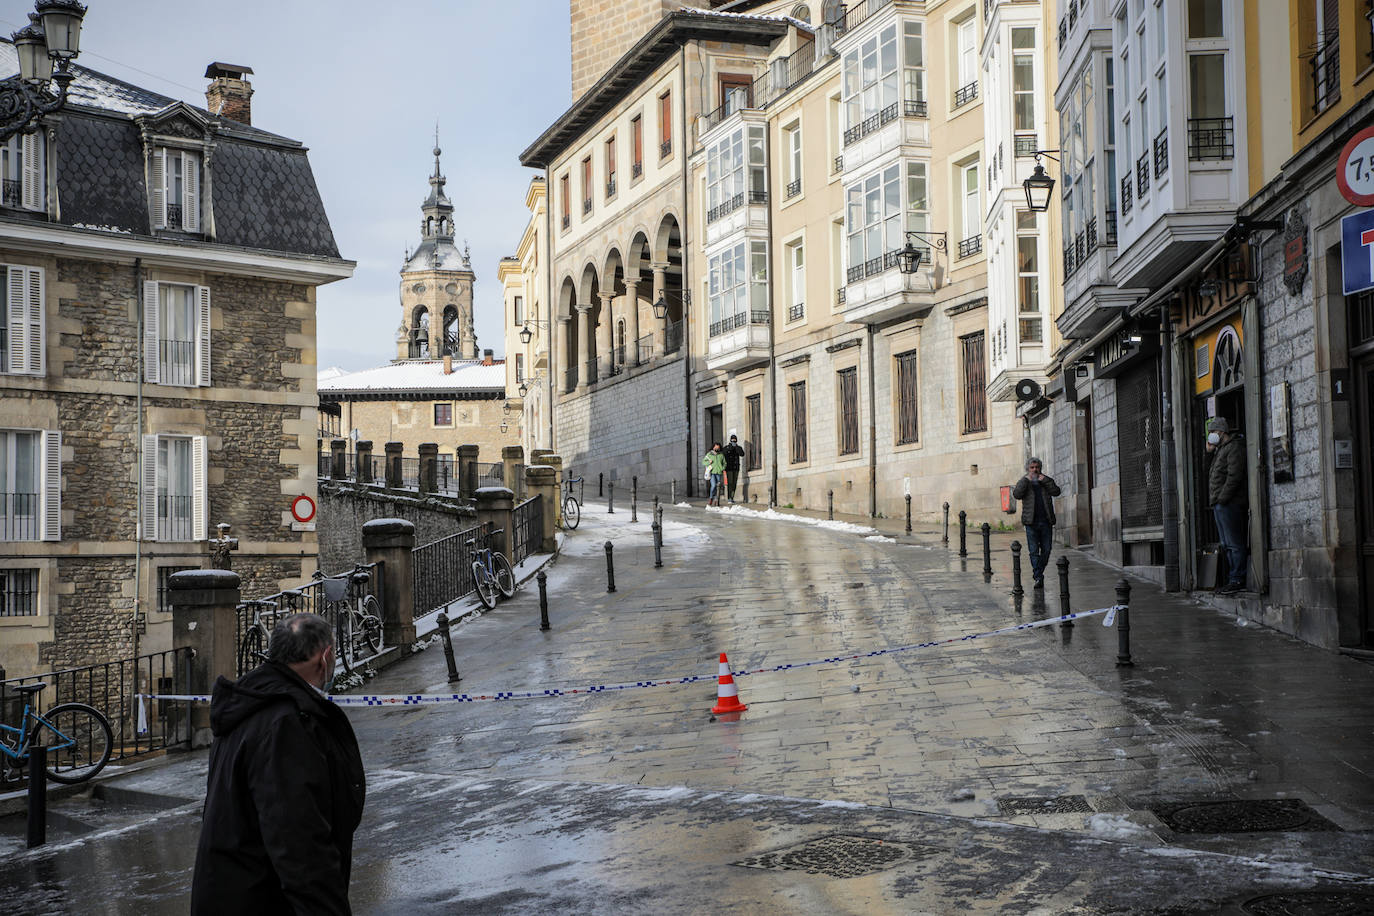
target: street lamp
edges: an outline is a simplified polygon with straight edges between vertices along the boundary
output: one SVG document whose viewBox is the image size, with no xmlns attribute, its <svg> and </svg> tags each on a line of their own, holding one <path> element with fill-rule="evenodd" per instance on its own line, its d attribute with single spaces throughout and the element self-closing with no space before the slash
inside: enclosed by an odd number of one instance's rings
<svg viewBox="0 0 1374 916">
<path fill-rule="evenodd" d="M 668 305 L 665 298 L 661 297 L 652 305 L 652 311 L 655 318 L 659 320 L 665 320 L 668 314 Z"/>
<path fill-rule="evenodd" d="M 1036 150 L 1034 154 L 1036 163 L 1033 173 L 1023 181 L 1023 186 L 1026 196 L 1028 208 L 1033 211 L 1044 212 L 1049 209 L 1051 193 L 1055 184 L 1054 179 L 1047 174 L 1044 168 L 1040 163 L 1041 156 L 1045 156 L 1057 162 L 1056 158 L 1049 154 L 1059 152 L 1059 150 Z"/>
<path fill-rule="evenodd" d="M 947 250 L 947 237 L 945 232 L 924 234 L 914 231 L 905 231 L 906 241 L 904 247 L 897 254 L 899 271 L 904 274 L 915 274 L 919 268 L 924 251 L 915 247 L 910 239 L 914 236 L 937 250 L 943 251 Z"/>
<path fill-rule="evenodd" d="M 528 384 L 522 381 L 519 386 L 518 391 L 521 398 L 523 398 L 527 395 L 529 388 Z"/>
<path fill-rule="evenodd" d="M 536 319 L 531 319 L 527 318 L 521 330 L 518 335 L 522 344 L 527 345 L 533 340 L 534 333 L 530 326 L 531 322 L 535 327 L 540 328 L 546 327 L 547 323 Z"/>
<path fill-rule="evenodd" d="M 19 74 L 0 82 L 0 142 L 27 130 L 43 116 L 57 111 L 65 105 L 69 85 L 75 75 L 69 69 L 70 61 L 78 56 L 81 23 L 87 9 L 75 0 L 35 0 L 35 12 L 29 14 L 30 23 L 11 35 L 19 61 Z M 50 82 L 58 87 L 56 96 L 48 89 Z"/>
</svg>

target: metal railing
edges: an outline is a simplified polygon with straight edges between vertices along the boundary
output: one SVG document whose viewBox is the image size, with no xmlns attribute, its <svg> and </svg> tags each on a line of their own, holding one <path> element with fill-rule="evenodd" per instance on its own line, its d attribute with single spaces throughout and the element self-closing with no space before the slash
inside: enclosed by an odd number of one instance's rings
<svg viewBox="0 0 1374 916">
<path fill-rule="evenodd" d="M 1097 250 L 1099 246 L 1098 223 L 1097 218 L 1095 215 L 1089 221 L 1086 228 L 1086 233 L 1085 248 L 1087 253 L 1091 253 Z"/>
<path fill-rule="evenodd" d="M 1188 156 L 1190 160 L 1225 159 L 1234 159 L 1234 133 L 1233 120 L 1231 117 L 1188 119 Z"/>
<path fill-rule="evenodd" d="M 976 80 L 960 88 L 954 93 L 953 102 L 953 108 L 957 109 L 977 99 L 978 95 L 978 83 Z"/>
<path fill-rule="evenodd" d="M 477 547 L 485 547 L 489 538 L 489 528 L 485 525 L 478 525 L 412 549 L 412 585 L 414 597 L 413 618 L 417 619 L 438 610 L 472 593 L 475 588 L 472 569 L 473 549 L 465 542 L 475 539 Z"/>
<path fill-rule="evenodd" d="M 542 540 L 542 493 L 536 495 L 516 505 L 513 511 L 511 536 L 509 540 L 512 564 L 522 563 L 526 558 L 535 553 Z"/>
<path fill-rule="evenodd" d="M 709 209 L 707 215 L 707 223 L 713 222 L 726 215 L 743 206 L 745 199 L 744 192 L 739 192 L 716 206 Z"/>
<path fill-rule="evenodd" d="M 182 218 L 183 209 L 181 204 L 171 203 L 167 203 L 165 208 L 166 218 L 166 228 L 181 229 L 183 225 Z"/>
<path fill-rule="evenodd" d="M 11 207 L 20 207 L 22 204 L 22 197 L 21 182 L 16 179 L 11 179 L 5 178 L 3 181 L 3 195 L 0 199 L 4 206 Z"/>
<path fill-rule="evenodd" d="M 789 199 L 800 194 L 801 188 L 801 181 L 799 178 L 787 183 L 785 191 L 785 198 Z"/>
<path fill-rule="evenodd" d="M 671 139 L 662 142 L 659 147 L 661 158 L 666 158 L 672 151 L 672 142 Z"/>
<path fill-rule="evenodd" d="M 242 651 L 245 633 L 258 622 L 270 633 L 279 618 L 300 612 L 317 614 L 327 620 L 332 631 L 338 634 L 338 606 L 326 601 L 323 589 L 323 578 L 316 578 L 295 589 L 286 589 L 262 598 L 242 601 L 235 608 L 235 653 L 238 677 L 260 663 Z M 385 596 L 385 563 L 377 562 L 372 564 L 361 564 L 344 572 L 323 577 L 333 579 L 341 579 L 360 569 L 369 572 L 368 580 L 362 587 L 362 593 L 373 597 L 382 608 Z M 261 649 L 266 652 L 267 646 L 265 642 Z"/>
<path fill-rule="evenodd" d="M 894 102 L 878 112 L 862 120 L 859 124 L 846 129 L 843 137 L 844 145 L 847 146 L 859 140 L 898 118 L 900 109 L 898 102 Z"/>
<path fill-rule="evenodd" d="M 1309 61 L 1310 79 L 1312 86 L 1312 111 L 1320 113 L 1340 99 L 1340 64 L 1339 33 L 1333 28 L 1322 36 Z"/>
<path fill-rule="evenodd" d="M 636 179 L 642 176 L 643 170 L 643 163 L 639 161 L 632 163 L 631 167 L 632 179 Z"/>
<path fill-rule="evenodd" d="M 582 211 L 584 215 L 588 214 L 592 211 L 593 202 L 591 198 L 584 198 L 582 205 Z"/>
<path fill-rule="evenodd" d="M 1014 157 L 1018 158 L 1033 157 L 1039 148 L 1037 135 L 1031 134 L 1022 134 L 1015 136 L 1013 148 Z"/>
<path fill-rule="evenodd" d="M 40 537 L 39 513 L 40 507 L 39 493 L 6 492 L 0 494 L 0 541 L 13 541 L 36 540 Z"/>
<path fill-rule="evenodd" d="M 797 303 L 790 306 L 788 310 L 788 321 L 796 321 L 802 319 L 805 314 L 805 308 L 804 303 Z"/>
<path fill-rule="evenodd" d="M 836 291 L 836 304 L 841 306 L 846 304 L 847 299 L 845 287 L 839 287 Z"/>
<path fill-rule="evenodd" d="M 571 221 L 570 214 L 564 213 L 561 218 L 561 228 L 566 230 L 570 227 Z"/>
<path fill-rule="evenodd" d="M 750 204 L 766 204 L 768 201 L 768 192 L 765 190 L 750 190 L 748 193 L 748 200 Z"/>
<path fill-rule="evenodd" d="M 1168 146 L 1167 127 L 1155 137 L 1153 142 L 1154 170 L 1154 175 L 1157 179 L 1168 171 Z"/>
<path fill-rule="evenodd" d="M 664 350 L 665 354 L 672 354 L 677 352 L 681 349 L 683 336 L 683 322 L 679 320 L 668 325 L 665 331 L 665 343 Z"/>
<path fill-rule="evenodd" d="M 195 352 L 196 345 L 194 340 L 182 340 L 162 338 L 158 341 L 159 351 L 159 382 L 164 385 L 185 386 L 194 386 L 197 382 L 195 370 L 196 360 Z"/>
<path fill-rule="evenodd" d="M 903 116 L 913 118 L 924 118 L 928 117 L 928 106 L 926 100 L 922 99 L 908 99 L 903 101 Z"/>
<path fill-rule="evenodd" d="M 186 495 L 170 495 L 158 494 L 156 498 L 156 532 L 158 541 L 193 541 L 193 497 Z"/>
<path fill-rule="evenodd" d="M 719 336 L 749 324 L 769 324 L 769 313 L 765 310 L 752 310 L 737 313 L 724 319 L 712 323 L 709 327 L 708 336 L 713 337 Z"/>
<path fill-rule="evenodd" d="M 891 4 L 892 0 L 863 0 L 859 2 L 839 7 L 843 12 L 843 16 L 838 16 L 834 21 L 837 35 L 847 33 L 855 28 L 869 17 L 876 14 L 886 7 Z"/>
<path fill-rule="evenodd" d="M 844 158 L 842 154 L 834 157 L 832 172 L 837 173 L 843 171 L 844 163 Z"/>
<path fill-rule="evenodd" d="M 960 241 L 958 247 L 958 258 L 966 258 L 982 251 L 982 241 L 981 236 L 974 236 Z"/>
<path fill-rule="evenodd" d="M 1067 27 L 1065 19 L 1061 19 L 1058 25 L 1057 39 L 1059 48 L 1062 49 L 1067 37 Z"/>
<path fill-rule="evenodd" d="M 605 193 L 608 198 L 614 196 L 616 193 L 616 180 L 614 174 L 606 181 L 606 189 Z"/>
<path fill-rule="evenodd" d="M 1121 211 L 1123 214 L 1131 212 L 1132 207 L 1132 183 L 1129 175 L 1121 178 L 1120 196 L 1121 200 Z"/>
<path fill-rule="evenodd" d="M 500 462 L 492 463 L 474 462 L 472 471 L 476 479 L 476 488 L 489 487 L 502 487 L 506 486 L 504 478 L 504 464 Z"/>
<path fill-rule="evenodd" d="M 654 354 L 653 333 L 640 337 L 637 342 L 640 364 L 646 363 L 652 360 Z"/>
<path fill-rule="evenodd" d="M 1150 174 L 1149 153 L 1147 152 L 1141 155 L 1136 164 L 1136 183 L 1137 199 L 1141 198 L 1148 192 L 1150 185 Z"/>
<path fill-rule="evenodd" d="M 1113 247 L 1117 246 L 1117 212 L 1113 209 L 1107 209 L 1105 212 L 1105 230 L 1104 244 Z"/>
</svg>

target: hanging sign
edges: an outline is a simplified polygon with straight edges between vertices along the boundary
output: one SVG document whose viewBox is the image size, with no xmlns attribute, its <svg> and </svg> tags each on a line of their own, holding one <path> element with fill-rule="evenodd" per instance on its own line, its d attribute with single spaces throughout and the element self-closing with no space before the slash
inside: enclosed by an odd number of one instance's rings
<svg viewBox="0 0 1374 916">
<path fill-rule="evenodd" d="M 1342 196 L 1354 205 L 1366 207 L 1374 206 L 1374 125 L 1357 132 L 1343 148 L 1337 162 L 1337 183 Z"/>
</svg>

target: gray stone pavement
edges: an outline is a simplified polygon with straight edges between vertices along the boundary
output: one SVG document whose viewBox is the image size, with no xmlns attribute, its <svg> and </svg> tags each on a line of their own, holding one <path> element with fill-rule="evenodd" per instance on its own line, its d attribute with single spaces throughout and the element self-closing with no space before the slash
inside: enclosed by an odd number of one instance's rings
<svg viewBox="0 0 1374 916">
<path fill-rule="evenodd" d="M 1030 913 L 1222 912 L 1260 894 L 1295 890 L 1374 891 L 1374 669 L 1133 581 L 1131 668 L 1116 667 L 1117 634 L 1096 618 L 989 639 L 738 679 L 747 713 L 711 721 L 715 682 L 541 699 L 350 711 L 364 748 L 371 786 L 352 893 L 358 912 L 712 912 L 747 907 L 763 912 L 1007 912 Z M 654 570 L 646 510 L 638 526 L 591 503 L 548 578 L 553 630 L 540 633 L 534 589 L 456 630 L 455 647 L 465 693 L 560 688 L 715 673 L 716 652 L 726 651 L 736 672 L 982 632 L 1059 613 L 1055 586 L 1046 605 L 1029 592 L 1019 608 L 1009 596 L 1008 534 L 994 535 L 994 577 L 985 583 L 976 539 L 963 562 L 927 527 L 893 540 L 700 508 L 667 510 L 665 569 Z M 107 784 L 163 800 L 157 818 L 110 815 L 87 837 L 62 838 L 49 850 L 12 853 L 0 868 L 0 891 L 8 901 L 30 886 L 38 898 L 14 912 L 72 912 L 92 868 L 130 890 L 94 912 L 183 912 L 204 774 L 203 752 Z M 870 875 L 844 878 L 737 864 L 799 843 L 840 834 L 885 841 L 900 853 L 898 864 Z M 1302 829 L 1255 833 L 1186 833 L 1172 810 L 1190 801 L 1293 803 L 1314 813 Z M 443 656 L 436 647 L 371 681 L 366 693 L 448 693 Z M 1120 573 L 1070 553 L 1073 608 L 1108 606 Z M 606 594 L 603 543 L 615 543 L 617 593 Z M 72 814 L 142 800 L 115 793 Z M 1272 808 L 1249 819 L 1303 816 Z"/>
</svg>

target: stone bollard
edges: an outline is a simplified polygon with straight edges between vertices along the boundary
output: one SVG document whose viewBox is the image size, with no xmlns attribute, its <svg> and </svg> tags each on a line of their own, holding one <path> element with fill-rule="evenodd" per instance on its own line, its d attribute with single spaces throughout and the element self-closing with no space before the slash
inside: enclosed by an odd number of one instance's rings
<svg viewBox="0 0 1374 916">
<path fill-rule="evenodd" d="M 959 525 L 959 550 L 958 555 L 962 558 L 967 556 L 966 541 L 966 513 L 963 509 L 958 513 Z"/>
<path fill-rule="evenodd" d="M 552 554 L 556 549 L 556 535 L 560 505 L 560 497 L 555 470 L 547 465 L 527 465 L 525 469 L 525 488 L 531 497 L 538 496 L 541 501 L 540 543 L 539 553 Z"/>
<path fill-rule="evenodd" d="M 479 446 L 472 444 L 459 445 L 456 451 L 457 459 L 457 489 L 461 498 L 472 499 L 477 488 L 477 462 L 480 451 Z"/>
<path fill-rule="evenodd" d="M 1020 540 L 1014 540 L 1011 545 L 1013 582 L 1012 595 L 1018 598 L 1023 597 L 1021 558 L 1022 546 Z"/>
<path fill-rule="evenodd" d="M 614 481 L 610 481 L 607 486 L 608 510 L 608 514 L 614 514 Z"/>
<path fill-rule="evenodd" d="M 440 611 L 436 619 L 436 624 L 442 640 L 443 650 L 448 671 L 448 683 L 455 683 L 462 680 L 457 667 L 452 645 L 450 628 L 451 624 L 445 611 Z"/>
<path fill-rule="evenodd" d="M 1118 632 L 1118 654 L 1116 662 L 1117 667 L 1128 667 L 1134 664 L 1131 656 L 1130 641 L 1129 606 L 1131 587 L 1128 581 L 1122 577 L 1116 587 L 1117 603 L 1120 607 L 1117 616 L 1116 625 Z"/>
<path fill-rule="evenodd" d="M 175 572 L 168 578 L 168 591 L 173 610 L 172 645 L 192 649 L 192 658 L 185 692 L 194 695 L 209 695 L 219 675 L 233 680 L 237 674 L 236 634 L 237 630 L 237 607 L 240 601 L 239 576 L 230 570 L 207 569 Z M 191 704 L 190 725 L 192 747 L 208 747 L 212 742 L 208 704 Z"/>
<path fill-rule="evenodd" d="M 612 593 L 616 591 L 614 576 L 613 555 L 613 545 L 609 540 L 604 543 L 604 550 L 606 555 L 607 577 L 607 592 Z"/>
<path fill-rule="evenodd" d="M 909 535 L 912 531 L 911 511 L 912 499 L 911 494 L 905 494 L 905 533 Z"/>
<path fill-rule="evenodd" d="M 831 490 L 828 490 L 828 520 L 834 520 L 834 492 L 832 488 Z"/>
<path fill-rule="evenodd" d="M 403 657 L 409 655 L 411 646 L 416 640 L 414 620 L 415 606 L 413 584 L 413 551 L 416 539 L 414 523 L 397 517 L 369 520 L 362 526 L 362 541 L 365 564 L 380 563 L 374 570 L 374 592 L 382 606 L 384 644 L 398 647 Z"/>
<path fill-rule="evenodd" d="M 949 515 L 950 505 L 948 502 L 943 502 L 943 529 L 942 544 L 947 546 L 949 542 L 949 525 L 950 513 Z"/>
<path fill-rule="evenodd" d="M 438 487 L 438 477 L 437 473 L 438 461 L 438 443 L 422 443 L 418 445 L 419 460 L 418 489 L 421 494 L 431 494 L 436 492 Z"/>
<path fill-rule="evenodd" d="M 389 489 L 402 489 L 403 478 L 402 465 L 403 443 L 392 441 L 384 444 L 384 484 Z"/>
<path fill-rule="evenodd" d="M 990 534 L 990 523 L 984 522 L 981 527 L 983 546 L 984 567 L 983 572 L 985 579 L 990 580 L 993 573 L 991 563 Z"/>
<path fill-rule="evenodd" d="M 537 573 L 536 578 L 539 595 L 539 600 L 541 621 L 540 626 L 541 631 L 547 631 L 551 628 L 548 611 L 547 590 L 547 575 L 542 569 Z"/>
<path fill-rule="evenodd" d="M 1071 613 L 1068 575 L 1069 575 L 1069 559 L 1062 555 L 1057 562 L 1057 566 L 1060 585 L 1060 600 L 1061 616 Z M 1064 622 L 1061 626 L 1072 627 L 1074 623 L 1070 620 Z"/>
<path fill-rule="evenodd" d="M 368 440 L 360 440 L 355 444 L 356 456 L 356 481 L 361 484 L 371 484 L 373 480 L 372 456 L 373 444 Z"/>
<path fill-rule="evenodd" d="M 523 463 L 524 457 L 523 446 L 503 446 L 501 453 L 503 472 L 503 479 L 507 485 L 515 494 L 516 501 L 521 501 L 527 497 L 523 488 L 525 483 L 520 474 L 520 467 Z"/>
<path fill-rule="evenodd" d="M 474 495 L 478 524 L 488 526 L 486 530 L 490 532 L 500 532 L 492 534 L 489 544 L 494 553 L 502 553 L 513 568 L 514 544 L 514 493 L 507 487 L 483 487 L 476 490 Z"/>
<path fill-rule="evenodd" d="M 330 475 L 333 480 L 338 481 L 347 479 L 346 458 L 347 440 L 340 438 L 332 439 L 330 445 L 331 450 Z"/>
</svg>

